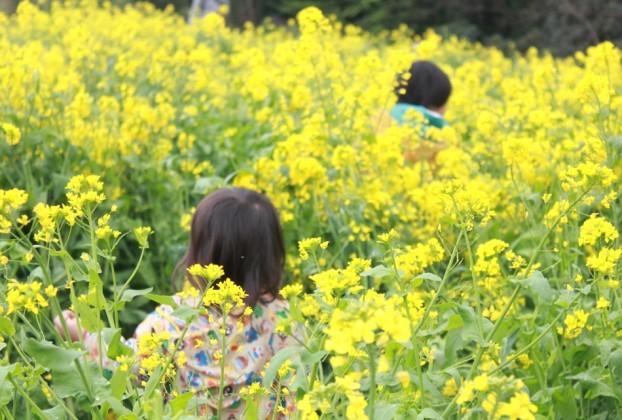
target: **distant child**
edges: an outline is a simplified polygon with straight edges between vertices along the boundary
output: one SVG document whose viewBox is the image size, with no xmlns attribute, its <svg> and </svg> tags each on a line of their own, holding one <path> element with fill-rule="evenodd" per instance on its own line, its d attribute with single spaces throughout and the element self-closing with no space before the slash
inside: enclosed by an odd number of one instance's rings
<svg viewBox="0 0 622 420">
<path fill-rule="evenodd" d="M 452 91 L 452 86 L 447 74 L 434 63 L 427 61 L 415 61 L 408 70 L 409 78 L 402 74 L 398 77 L 398 85 L 395 91 L 399 102 L 391 109 L 390 114 L 399 124 L 409 124 L 408 117 L 412 112 L 420 113 L 423 120 L 421 128 L 422 137 L 426 137 L 429 126 L 440 129 L 449 125 L 444 117 L 448 101 Z M 415 150 L 409 152 L 405 155 L 407 159 L 413 162 L 423 160 L 433 161 L 437 153 L 444 147 L 443 143 L 430 146 L 422 145 Z"/>
<path fill-rule="evenodd" d="M 245 304 L 254 310 L 251 315 L 229 316 L 226 322 L 227 350 L 225 354 L 225 387 L 221 419 L 236 419 L 244 417 L 245 403 L 239 396 L 239 390 L 261 380 L 261 373 L 275 353 L 287 346 L 297 346 L 295 338 L 276 332 L 277 320 L 286 318 L 289 313 L 289 304 L 278 296 L 284 264 L 284 247 L 282 230 L 277 210 L 265 195 L 243 188 L 223 188 L 209 194 L 198 205 L 191 224 L 190 241 L 186 254 L 176 267 L 173 277 L 194 264 L 206 265 L 213 264 L 222 265 L 225 274 L 221 280 L 229 278 L 246 292 Z M 222 316 L 210 307 L 207 315 L 199 315 L 189 327 L 180 347 L 188 361 L 182 366 L 176 366 L 178 391 L 193 390 L 196 397 L 205 397 L 204 414 L 215 416 L 217 412 L 219 386 L 221 377 L 219 357 Z M 138 325 L 134 338 L 126 342 L 142 359 L 149 355 L 138 354 L 137 341 L 145 334 L 168 332 L 170 345 L 180 338 L 185 322 L 171 315 L 173 308 L 161 304 Z M 259 408 L 260 419 L 266 416 L 274 409 L 274 398 L 266 397 Z M 98 358 L 96 335 L 87 335 L 85 345 L 94 358 Z M 281 404 L 286 412 L 292 413 L 294 409 L 292 400 L 285 397 Z M 65 314 L 68 324 L 76 317 L 71 314 Z M 177 304 L 183 300 L 176 295 Z M 239 331 L 240 320 L 244 327 Z M 191 297 L 187 302 L 192 305 Z"/>
</svg>

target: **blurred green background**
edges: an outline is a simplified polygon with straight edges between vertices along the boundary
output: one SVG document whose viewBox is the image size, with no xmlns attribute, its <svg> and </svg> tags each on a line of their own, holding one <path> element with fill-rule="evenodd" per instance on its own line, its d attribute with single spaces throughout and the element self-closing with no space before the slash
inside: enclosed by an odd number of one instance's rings
<svg viewBox="0 0 622 420">
<path fill-rule="evenodd" d="M 444 35 L 453 34 L 507 50 L 514 48 L 523 51 L 531 46 L 551 51 L 554 55 L 563 56 L 608 39 L 618 45 L 622 45 L 622 2 L 617 0 L 408 0 L 229 0 L 231 12 L 229 18 L 230 25 L 239 26 L 248 20 L 259 23 L 268 16 L 277 22 L 284 22 L 306 6 L 315 5 L 328 14 L 335 14 L 341 21 L 354 24 L 373 32 L 394 28 L 404 23 L 419 33 L 429 27 Z M 187 15 L 193 0 L 151 0 L 159 8 L 172 4 L 180 14 Z M 18 0 L 0 0 L 0 10 L 10 13 L 15 10 Z M 133 0 L 113 0 L 113 4 L 129 4 Z M 211 0 L 216 3 L 227 0 Z"/>
</svg>

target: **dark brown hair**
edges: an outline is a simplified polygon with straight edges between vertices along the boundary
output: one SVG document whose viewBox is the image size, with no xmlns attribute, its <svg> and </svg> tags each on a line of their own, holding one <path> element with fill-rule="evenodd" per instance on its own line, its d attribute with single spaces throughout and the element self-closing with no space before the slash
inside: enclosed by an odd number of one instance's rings
<svg viewBox="0 0 622 420">
<path fill-rule="evenodd" d="M 195 264 L 217 264 L 223 267 L 225 276 L 243 288 L 248 296 L 244 302 L 253 308 L 258 302 L 267 303 L 262 295 L 271 293 L 273 299 L 277 297 L 283 271 L 285 254 L 282 230 L 277 210 L 268 198 L 257 192 L 244 188 L 222 188 L 211 193 L 202 200 L 197 207 L 192 220 L 190 235 L 190 241 L 187 252 L 177 265 L 173 273 L 173 282 L 182 270 Z M 197 287 L 204 287 L 204 284 L 197 284 L 196 279 L 188 278 Z"/>
<path fill-rule="evenodd" d="M 414 62 L 409 69 L 410 77 L 407 81 L 402 74 L 398 76 L 398 84 L 396 91 L 399 103 L 406 103 L 414 105 L 420 105 L 429 108 L 438 108 L 447 103 L 452 91 L 452 85 L 446 73 L 435 64 L 431 62 L 422 60 Z M 400 93 L 401 88 L 406 91 Z"/>
</svg>

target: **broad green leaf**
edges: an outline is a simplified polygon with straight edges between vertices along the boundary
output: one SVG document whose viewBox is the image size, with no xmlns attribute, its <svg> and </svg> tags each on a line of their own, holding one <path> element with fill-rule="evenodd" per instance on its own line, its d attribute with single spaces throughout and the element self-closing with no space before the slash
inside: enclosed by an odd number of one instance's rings
<svg viewBox="0 0 622 420">
<path fill-rule="evenodd" d="M 287 347 L 282 349 L 274 355 L 270 361 L 268 366 L 265 370 L 265 374 L 262 382 L 263 382 L 264 387 L 269 388 L 271 387 L 280 367 L 282 366 L 285 361 L 291 359 L 293 355 L 300 350 L 296 347 Z"/>
<path fill-rule="evenodd" d="M 15 364 L 11 365 L 5 366 L 0 366 L 0 406 L 5 405 L 13 400 L 13 390 L 14 388 L 10 381 L 6 379 L 15 369 L 16 365 Z"/>
<path fill-rule="evenodd" d="M 415 277 L 415 278 L 419 279 L 430 280 L 436 282 L 441 282 L 442 280 L 442 278 L 432 273 L 425 272 L 421 274 Z"/>
<path fill-rule="evenodd" d="M 464 323 L 461 333 L 461 337 L 465 340 L 473 340 L 481 344 L 485 343 L 483 339 L 479 334 L 478 319 L 473 308 L 463 306 L 459 306 L 455 308 L 458 312 Z"/>
<path fill-rule="evenodd" d="M 154 371 L 152 373 L 150 378 L 147 383 L 145 387 L 145 392 L 144 394 L 146 398 L 151 397 L 151 396 L 156 389 L 160 384 L 160 383 L 159 379 L 163 369 L 161 365 L 158 365 Z"/>
<path fill-rule="evenodd" d="M 446 327 L 446 331 L 449 331 L 458 328 L 462 327 L 464 325 L 464 321 L 463 321 L 461 316 L 457 314 L 451 314 L 448 320 L 448 323 Z"/>
<path fill-rule="evenodd" d="M 120 400 L 125 392 L 130 373 L 129 370 L 124 371 L 118 368 L 117 368 L 110 380 L 110 384 L 111 394 L 114 399 Z"/>
<path fill-rule="evenodd" d="M 138 290 L 134 290 L 130 289 L 124 291 L 120 299 L 120 301 L 124 302 L 128 302 L 132 300 L 134 297 L 138 296 L 142 296 L 150 293 L 153 289 L 151 286 L 150 288 Z"/>
<path fill-rule="evenodd" d="M 588 398 L 593 399 L 602 396 L 612 397 L 618 399 L 618 397 L 615 392 L 611 389 L 609 385 L 604 382 L 603 378 L 607 376 L 607 372 L 603 368 L 597 367 L 593 367 L 588 370 L 572 376 L 567 376 L 568 379 L 579 381 L 583 386 L 583 387 L 589 391 L 587 394 Z"/>
<path fill-rule="evenodd" d="M 176 309 L 171 313 L 171 316 L 183 320 L 187 322 L 204 310 L 198 308 L 194 308 L 186 304 L 182 304 Z"/>
<path fill-rule="evenodd" d="M 532 275 L 525 279 L 512 279 L 511 282 L 521 284 L 536 300 L 540 304 L 550 304 L 553 302 L 554 294 L 550 286 L 548 279 L 544 277 L 542 273 L 536 270 Z"/>
<path fill-rule="evenodd" d="M 145 294 L 144 297 L 150 300 L 161 304 L 168 305 L 174 308 L 177 308 L 178 306 L 175 302 L 172 296 L 159 295 L 151 294 Z"/>
<path fill-rule="evenodd" d="M 443 420 L 443 419 L 442 415 L 435 411 L 434 409 L 430 408 L 425 408 L 418 414 L 417 419 L 417 420 L 430 419 Z"/>
<path fill-rule="evenodd" d="M 122 332 L 121 329 L 117 329 L 111 338 L 107 343 L 108 347 L 107 354 L 108 358 L 115 361 L 117 357 L 122 356 L 131 356 L 135 352 L 121 342 L 121 336 Z"/>
<path fill-rule="evenodd" d="M 16 331 L 14 326 L 10 319 L 6 317 L 0 317 L 0 334 L 7 335 L 5 336 L 10 336 L 14 335 Z"/>
<path fill-rule="evenodd" d="M 43 410 L 43 413 L 45 413 L 47 419 L 54 420 L 64 420 L 68 417 L 66 417 L 66 413 L 62 406 L 58 405 L 54 407 L 49 409 Z"/>
<path fill-rule="evenodd" d="M 192 192 L 196 194 L 206 194 L 211 191 L 222 186 L 224 180 L 220 177 L 214 176 L 212 177 L 203 177 L 196 180 L 194 187 Z"/>
<path fill-rule="evenodd" d="M 301 360 L 304 364 L 311 365 L 319 362 L 326 357 L 326 355 L 329 353 L 323 350 L 311 353 L 307 349 L 303 348 L 300 351 L 300 356 Z"/>
<path fill-rule="evenodd" d="M 395 418 L 396 413 L 400 406 L 396 404 L 388 404 L 380 402 L 376 404 L 374 411 L 374 419 L 381 420 L 390 420 Z"/>
<path fill-rule="evenodd" d="M 110 409 L 114 412 L 116 416 L 120 416 L 133 415 L 130 410 L 126 408 L 120 400 L 111 396 L 103 398 L 103 401 L 98 401 L 93 405 L 97 407 L 98 406 L 97 402 L 103 406 L 108 405 Z M 123 391 L 125 388 L 123 386 Z"/>
<path fill-rule="evenodd" d="M 76 397 L 80 395 L 86 396 L 86 388 L 81 378 L 73 363 L 63 369 L 58 369 L 53 372 L 53 377 L 52 388 L 60 398 L 66 398 L 72 396 Z"/>
<path fill-rule="evenodd" d="M 173 415 L 177 414 L 184 411 L 188 405 L 189 401 L 191 400 L 195 393 L 189 391 L 180 395 L 174 399 L 169 403 L 173 410 Z"/>
<path fill-rule="evenodd" d="M 257 405 L 254 400 L 254 397 L 249 395 L 244 398 L 244 399 L 246 403 L 246 410 L 244 414 L 244 418 L 248 420 L 258 420 L 258 409 Z"/>
<path fill-rule="evenodd" d="M 99 331 L 100 326 L 98 324 L 98 311 L 90 306 L 88 303 L 80 300 L 76 300 L 73 304 L 76 315 L 80 320 L 81 327 L 87 331 L 93 333 Z"/>
<path fill-rule="evenodd" d="M 77 358 L 81 356 L 82 352 L 77 350 L 61 348 L 48 341 L 40 341 L 29 338 L 23 343 L 23 349 L 33 357 L 33 358 L 38 364 L 47 369 L 65 369 L 69 365 Z"/>
<path fill-rule="evenodd" d="M 360 276 L 364 277 L 365 276 L 370 276 L 374 278 L 383 278 L 388 276 L 395 275 L 395 271 L 382 265 L 378 265 L 368 270 L 366 270 L 360 273 Z"/>
</svg>

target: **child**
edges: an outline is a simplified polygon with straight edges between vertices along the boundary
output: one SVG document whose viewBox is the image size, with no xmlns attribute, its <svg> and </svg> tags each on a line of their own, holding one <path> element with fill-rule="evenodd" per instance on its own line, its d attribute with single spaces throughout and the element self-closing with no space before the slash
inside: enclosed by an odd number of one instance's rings
<svg viewBox="0 0 622 420">
<path fill-rule="evenodd" d="M 286 318 L 289 311 L 288 303 L 278 297 L 285 255 L 281 225 L 277 211 L 268 198 L 256 192 L 242 188 L 224 188 L 207 195 L 197 207 L 191 224 L 190 243 L 186 253 L 176 268 L 172 278 L 194 264 L 206 265 L 215 264 L 222 266 L 225 274 L 221 279 L 229 278 L 246 292 L 245 304 L 254 309 L 252 315 L 229 316 L 226 322 L 227 350 L 225 354 L 225 386 L 221 418 L 227 419 L 244 417 L 245 405 L 238 395 L 241 389 L 261 380 L 260 374 L 275 353 L 284 347 L 296 345 L 295 339 L 276 332 L 277 319 Z M 207 414 L 216 415 L 220 380 L 220 365 L 216 354 L 219 349 L 222 319 L 215 310 L 208 308 L 209 315 L 199 315 L 188 329 L 179 350 L 184 352 L 186 363 L 182 366 L 175 366 L 179 391 L 192 390 L 197 397 L 206 397 L 208 402 L 202 409 Z M 178 340 L 186 323 L 174 317 L 170 306 L 161 305 L 138 326 L 134 338 L 125 342 L 139 354 L 137 342 L 145 334 L 169 332 L 169 346 Z M 97 359 L 97 337 L 89 334 L 84 342 L 93 357 Z M 271 412 L 273 403 L 266 398 L 258 409 L 261 418 Z M 281 402 L 289 413 L 295 409 L 290 399 Z M 66 318 L 75 330 L 75 317 L 69 313 Z M 238 331 L 240 319 L 243 325 L 242 331 Z M 142 359 L 150 355 L 137 354 Z M 178 304 L 183 300 L 176 295 Z M 197 288 L 204 286 L 195 282 Z"/>
<path fill-rule="evenodd" d="M 421 127 L 422 135 L 425 139 L 428 127 L 434 127 L 440 129 L 449 125 L 444 116 L 452 89 L 452 85 L 446 73 L 433 63 L 428 61 L 415 61 L 409 71 L 410 77 L 406 79 L 403 74 L 399 76 L 396 91 L 398 102 L 391 110 L 390 115 L 400 124 L 408 122 L 407 118 L 409 113 L 414 111 L 422 115 L 424 121 Z M 406 159 L 412 162 L 426 160 L 433 162 L 438 152 L 444 148 L 444 144 L 426 145 L 421 142 L 419 147 L 415 150 L 405 153 Z"/>
<path fill-rule="evenodd" d="M 398 85 L 396 92 L 399 102 L 391 109 L 391 116 L 401 124 L 405 122 L 405 115 L 408 110 L 414 110 L 421 113 L 427 121 L 425 125 L 442 128 L 448 125 L 444 118 L 448 100 L 451 94 L 452 86 L 447 74 L 431 61 L 415 61 L 409 70 L 410 76 L 407 80 L 402 74 L 398 79 Z"/>
</svg>

